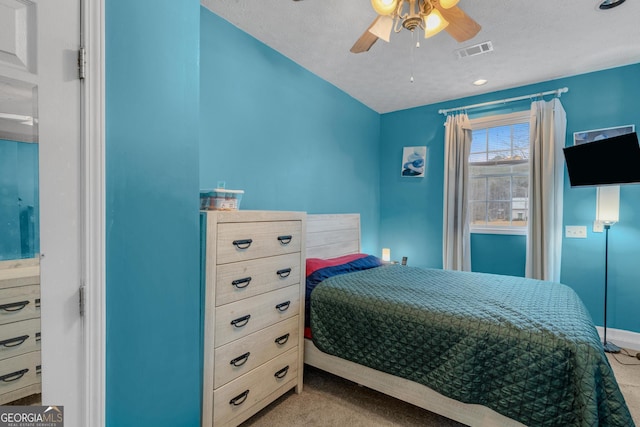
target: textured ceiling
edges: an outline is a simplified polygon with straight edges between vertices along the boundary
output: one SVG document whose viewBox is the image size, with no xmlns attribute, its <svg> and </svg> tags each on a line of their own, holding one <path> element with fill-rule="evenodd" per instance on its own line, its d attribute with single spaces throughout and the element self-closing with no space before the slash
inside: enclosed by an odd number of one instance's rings
<svg viewBox="0 0 640 427">
<path fill-rule="evenodd" d="M 368 0 L 202 0 L 202 5 L 308 70 L 329 82 L 379 113 L 384 113 L 608 68 L 640 62 L 640 0 L 628 0 L 618 7 L 608 10 L 597 9 L 601 1 L 587 0 L 461 0 L 458 5 L 483 27 L 473 39 L 459 44 L 444 31 L 429 39 L 420 39 L 420 48 L 414 50 L 411 33 L 405 30 L 392 36 L 389 44 L 379 39 L 369 52 L 354 55 L 348 51 L 376 16 Z M 458 59 L 455 50 L 490 40 L 495 51 L 486 54 Z M 488 84 L 478 87 L 471 83 L 480 78 L 488 79 Z M 409 82 L 412 74 L 415 82 Z"/>
</svg>

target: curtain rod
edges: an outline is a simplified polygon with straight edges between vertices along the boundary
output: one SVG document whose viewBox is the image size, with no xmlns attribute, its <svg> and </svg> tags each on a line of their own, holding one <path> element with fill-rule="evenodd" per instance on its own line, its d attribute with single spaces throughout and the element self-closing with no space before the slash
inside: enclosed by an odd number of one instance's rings
<svg viewBox="0 0 640 427">
<path fill-rule="evenodd" d="M 559 98 L 562 93 L 568 92 L 568 87 L 564 87 L 555 90 L 538 93 L 516 97 L 482 103 L 458 107 L 447 109 L 443 109 L 439 110 L 439 114 L 445 115 L 450 112 L 487 106 L 491 105 L 511 102 L 520 100 L 529 99 L 535 97 L 540 97 L 545 95 L 556 94 Z"/>
</svg>

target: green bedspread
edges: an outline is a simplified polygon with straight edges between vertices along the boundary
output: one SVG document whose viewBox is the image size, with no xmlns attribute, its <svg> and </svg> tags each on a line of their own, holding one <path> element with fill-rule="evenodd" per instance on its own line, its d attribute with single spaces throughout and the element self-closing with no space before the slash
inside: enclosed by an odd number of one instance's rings
<svg viewBox="0 0 640 427">
<path fill-rule="evenodd" d="M 311 328 L 315 345 L 323 352 L 423 384 L 444 395 L 466 403 L 481 404 L 528 426 L 635 426 L 632 420 L 590 316 L 576 293 L 566 285 L 514 277 L 398 266 L 383 267 L 332 277 L 319 284 L 311 294 Z"/>
</svg>

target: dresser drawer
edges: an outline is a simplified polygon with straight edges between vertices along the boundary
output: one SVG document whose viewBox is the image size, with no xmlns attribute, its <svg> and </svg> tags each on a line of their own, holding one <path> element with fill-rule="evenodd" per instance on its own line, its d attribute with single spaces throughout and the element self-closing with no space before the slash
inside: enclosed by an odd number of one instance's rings
<svg viewBox="0 0 640 427">
<path fill-rule="evenodd" d="M 245 299 L 218 307 L 215 314 L 215 348 L 248 335 L 261 329 L 298 314 L 300 309 L 300 286 L 290 286 L 289 287 Z"/>
<path fill-rule="evenodd" d="M 291 253 L 300 252 L 301 248 L 301 221 L 275 221 L 273 222 L 231 223 L 218 224 L 217 231 L 218 238 L 216 247 L 217 255 L 217 265 L 222 264 Z"/>
<path fill-rule="evenodd" d="M 0 329 L 0 360 L 26 353 L 40 350 L 40 318 L 26 320 L 3 325 Z"/>
<path fill-rule="evenodd" d="M 40 317 L 40 289 L 39 285 L 28 285 L 30 286 L 13 287 L 0 290 L 0 324 L 4 324 L 32 318 Z"/>
<path fill-rule="evenodd" d="M 213 426 L 224 425 L 231 419 L 238 416 L 280 388 L 294 387 L 298 372 L 298 349 L 295 348 L 263 365 L 247 374 L 214 391 L 214 406 Z"/>
<path fill-rule="evenodd" d="M 291 254 L 221 265 L 217 268 L 216 277 L 216 306 L 225 304 L 273 290 L 289 286 L 300 282 L 300 257 L 298 253 Z"/>
<path fill-rule="evenodd" d="M 298 345 L 299 316 L 295 316 L 220 347 L 215 350 L 214 388 L 218 388 L 232 380 Z"/>
<path fill-rule="evenodd" d="M 20 389 L 32 386 L 41 382 L 40 365 L 40 359 L 41 355 L 39 351 L 37 351 L 13 357 L 0 361 L 0 402 L 5 403 L 16 398 L 16 394 L 14 392 Z"/>
</svg>

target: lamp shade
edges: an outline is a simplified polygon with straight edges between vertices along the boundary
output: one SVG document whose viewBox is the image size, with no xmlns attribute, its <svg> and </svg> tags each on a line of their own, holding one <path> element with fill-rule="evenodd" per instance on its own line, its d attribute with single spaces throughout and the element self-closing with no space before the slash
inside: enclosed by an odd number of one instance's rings
<svg viewBox="0 0 640 427">
<path fill-rule="evenodd" d="M 398 0 L 371 0 L 372 8 L 380 15 L 389 15 L 393 14 L 397 7 Z"/>
<path fill-rule="evenodd" d="M 429 15 L 424 18 L 425 25 L 425 29 L 424 33 L 426 39 L 438 33 L 449 25 L 449 22 L 445 20 L 441 14 L 437 9 L 433 9 Z"/>
<path fill-rule="evenodd" d="M 597 188 L 596 207 L 596 220 L 605 224 L 612 224 L 619 221 L 619 210 L 620 190 L 620 186 L 603 186 Z"/>
<path fill-rule="evenodd" d="M 386 262 L 389 262 L 390 260 L 390 249 L 388 248 L 383 248 L 382 251 L 382 260 Z"/>
<path fill-rule="evenodd" d="M 459 0 L 440 0 L 440 6 L 445 9 L 448 9 L 453 7 L 458 4 Z"/>
</svg>

